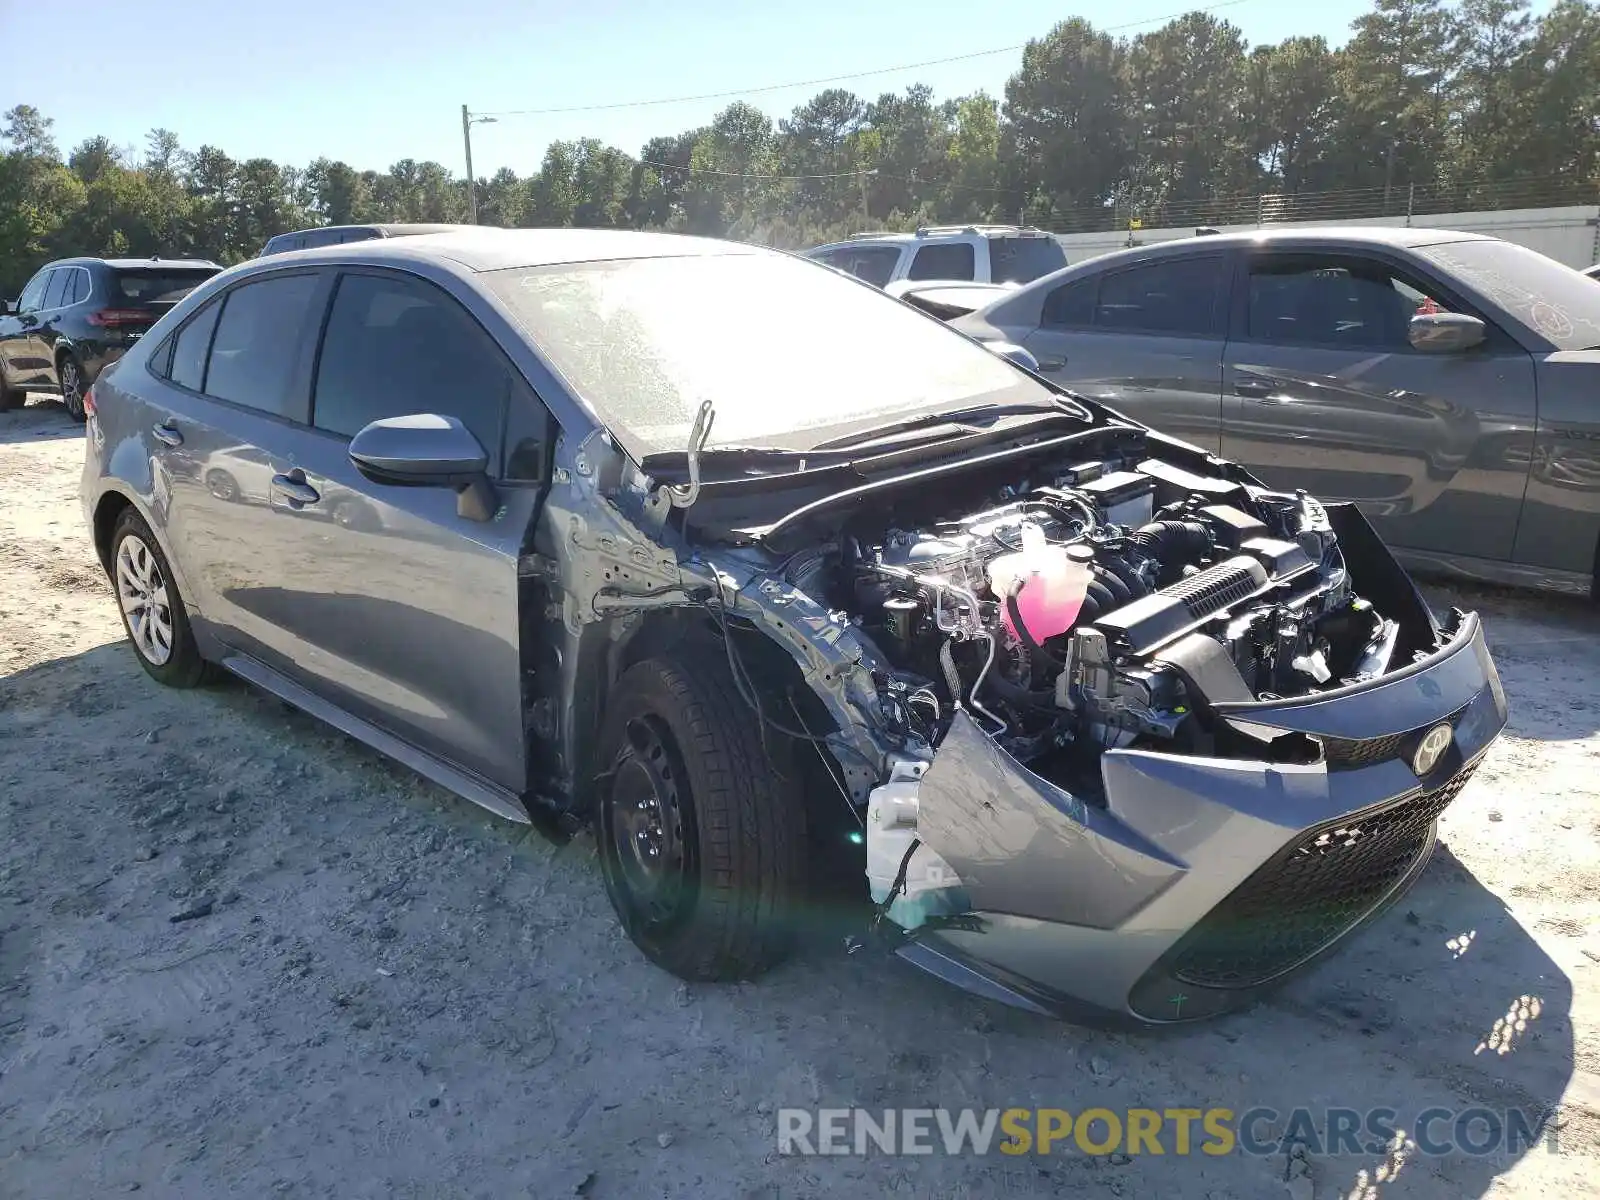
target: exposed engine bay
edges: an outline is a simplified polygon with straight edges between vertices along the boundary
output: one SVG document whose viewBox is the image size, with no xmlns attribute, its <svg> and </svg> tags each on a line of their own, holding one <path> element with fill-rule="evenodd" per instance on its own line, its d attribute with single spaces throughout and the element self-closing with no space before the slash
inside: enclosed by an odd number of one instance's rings
<svg viewBox="0 0 1600 1200">
<path fill-rule="evenodd" d="M 1325 511 L 1311 496 L 1264 492 L 1150 459 L 1135 463 L 1085 462 L 1002 498 L 994 507 L 916 529 L 885 528 L 877 538 L 844 538 L 833 566 L 849 593 L 848 606 L 894 669 L 884 689 L 903 724 L 936 745 L 957 701 L 981 718 L 1007 752 L 1029 764 L 1141 743 L 1181 752 L 1213 753 L 1217 729 L 1202 718 L 1210 703 L 1292 697 L 1374 678 L 1388 670 L 1399 629 L 1354 592 Z M 1030 589 L 1048 590 L 1070 576 L 1062 603 L 1027 606 Z"/>
</svg>

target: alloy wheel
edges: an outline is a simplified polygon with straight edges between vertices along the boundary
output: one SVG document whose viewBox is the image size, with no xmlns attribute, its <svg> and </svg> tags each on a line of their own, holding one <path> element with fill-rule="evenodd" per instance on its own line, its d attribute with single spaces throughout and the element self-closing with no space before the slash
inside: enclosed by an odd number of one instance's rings
<svg viewBox="0 0 1600 1200">
<path fill-rule="evenodd" d="M 164 666 L 173 654 L 173 626 L 167 584 L 154 554 L 140 537 L 129 533 L 119 544 L 115 560 L 115 585 L 131 638 L 140 655 L 153 666 Z"/>
<path fill-rule="evenodd" d="M 60 376 L 63 403 L 68 413 L 76 419 L 82 419 L 85 415 L 81 371 L 74 359 L 70 356 L 61 361 Z"/>
</svg>

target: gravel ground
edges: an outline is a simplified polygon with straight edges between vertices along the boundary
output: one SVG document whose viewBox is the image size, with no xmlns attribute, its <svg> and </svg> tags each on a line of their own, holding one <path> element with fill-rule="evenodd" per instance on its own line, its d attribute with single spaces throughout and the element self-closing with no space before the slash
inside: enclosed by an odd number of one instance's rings
<svg viewBox="0 0 1600 1200">
<path fill-rule="evenodd" d="M 1443 845 L 1411 896 L 1331 958 L 1254 1011 L 1168 1035 L 1111 1035 L 1038 1019 L 967 997 L 875 953 L 843 948 L 865 907 L 817 914 L 816 932 L 796 959 L 756 985 L 688 987 L 646 964 L 615 927 L 587 840 L 561 848 L 476 810 L 242 684 L 183 694 L 159 688 L 138 669 L 85 535 L 76 496 L 83 436 L 54 402 L 38 400 L 0 423 L 0 1196 L 77 1198 L 138 1190 L 158 1196 L 611 1197 L 1030 1196 L 1060 1193 L 1292 1200 L 1573 1196 L 1600 1192 L 1600 694 L 1600 617 L 1580 605 L 1497 592 L 1433 589 L 1433 599 L 1482 610 L 1512 704 L 1511 729 L 1443 822 Z M 1390 1107 L 1404 1116 L 1432 1106 L 1553 1109 L 1559 1147 L 1474 1155 L 1309 1154 L 1160 1156 L 806 1157 L 777 1154 L 776 1107 L 875 1107 Z"/>
</svg>

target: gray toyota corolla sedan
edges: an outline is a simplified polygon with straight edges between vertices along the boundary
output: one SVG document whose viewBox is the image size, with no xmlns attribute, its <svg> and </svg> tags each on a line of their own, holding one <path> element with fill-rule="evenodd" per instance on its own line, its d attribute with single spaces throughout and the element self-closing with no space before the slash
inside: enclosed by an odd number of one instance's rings
<svg viewBox="0 0 1600 1200">
<path fill-rule="evenodd" d="M 163 684 L 193 687 L 220 669 L 266 689 L 508 819 L 595 833 L 608 892 L 628 933 L 650 959 L 690 980 L 749 977 L 779 960 L 810 910 L 809 878 L 835 853 L 855 855 L 881 942 L 945 980 L 1035 1011 L 1152 1024 L 1193 1020 L 1237 1006 L 1321 954 L 1404 891 L 1428 862 L 1437 821 L 1506 722 L 1506 702 L 1475 615 L 1434 616 L 1357 508 L 1261 487 L 1247 472 L 1083 400 L 882 293 L 798 258 L 741 245 L 660 235 L 559 230 L 443 233 L 294 252 L 229 269 L 186 297 L 92 390 L 82 503 L 142 667 Z"/>
</svg>

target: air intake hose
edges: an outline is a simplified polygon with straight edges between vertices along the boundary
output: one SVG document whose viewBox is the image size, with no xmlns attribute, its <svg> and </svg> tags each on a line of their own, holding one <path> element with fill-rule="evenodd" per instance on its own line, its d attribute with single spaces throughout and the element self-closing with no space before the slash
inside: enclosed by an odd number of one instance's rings
<svg viewBox="0 0 1600 1200">
<path fill-rule="evenodd" d="M 1165 520 L 1147 524 L 1132 535 L 1130 541 L 1140 552 L 1160 563 L 1162 578 L 1177 578 L 1183 567 L 1188 566 L 1208 553 L 1211 548 L 1211 537 L 1205 526 L 1198 522 Z"/>
</svg>

